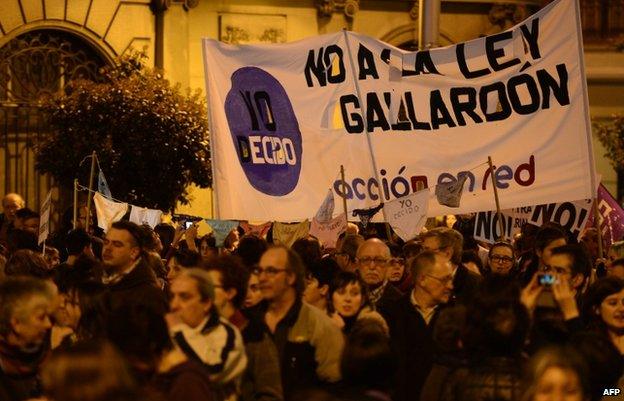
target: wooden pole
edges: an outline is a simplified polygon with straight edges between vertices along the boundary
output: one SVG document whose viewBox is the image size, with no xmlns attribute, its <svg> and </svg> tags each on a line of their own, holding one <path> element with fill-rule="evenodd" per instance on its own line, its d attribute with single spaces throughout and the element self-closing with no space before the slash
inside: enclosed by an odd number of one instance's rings
<svg viewBox="0 0 624 401">
<path fill-rule="evenodd" d="M 89 232 L 90 220 L 91 202 L 92 200 L 93 184 L 95 173 L 96 153 L 97 152 L 93 151 L 91 157 L 91 168 L 89 182 L 89 190 L 87 200 L 87 209 L 86 216 L 85 231 Z"/>
<path fill-rule="evenodd" d="M 496 183 L 494 175 L 496 170 L 494 169 L 491 156 L 488 156 L 488 160 L 489 168 L 491 173 L 491 177 L 495 198 L 496 207 L 497 213 L 497 218 L 499 223 L 499 227 L 501 232 L 501 238 L 505 241 L 505 235 L 503 222 L 500 208 L 500 204 L 498 194 Z"/>
<path fill-rule="evenodd" d="M 342 191 L 343 197 L 342 195 L 343 204 L 343 208 L 345 215 L 345 219 L 348 227 L 348 215 L 347 204 L 346 189 L 345 174 L 344 167 L 342 164 L 340 167 L 340 171 L 342 183 Z"/>
<path fill-rule="evenodd" d="M 77 227 L 78 215 L 78 179 L 74 179 L 74 183 L 73 204 L 73 227 L 74 231 Z"/>
</svg>

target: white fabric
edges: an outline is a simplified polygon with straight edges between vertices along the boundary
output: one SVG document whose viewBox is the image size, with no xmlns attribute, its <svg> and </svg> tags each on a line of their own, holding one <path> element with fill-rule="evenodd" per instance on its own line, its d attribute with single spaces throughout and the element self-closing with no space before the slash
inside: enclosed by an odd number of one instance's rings
<svg viewBox="0 0 624 401">
<path fill-rule="evenodd" d="M 214 170 L 216 218 L 258 221 L 302 221 L 314 214 L 330 187 L 341 197 L 340 165 L 344 164 L 348 210 L 367 208 L 415 192 L 423 182 L 428 188 L 457 179 L 462 172 L 469 172 L 460 208 L 451 208 L 438 204 L 434 192 L 430 194 L 429 216 L 466 213 L 495 209 L 491 178 L 486 162 L 489 155 L 496 165 L 501 207 L 505 209 L 535 204 L 590 198 L 595 193 L 594 170 L 577 1 L 554 1 L 526 20 L 505 33 L 422 52 L 406 52 L 371 37 L 344 31 L 279 45 L 231 45 L 204 38 L 203 43 L 206 83 L 209 101 Z M 394 67 L 402 67 L 402 76 L 389 78 Z M 378 171 L 373 171 L 369 139 Z M 391 110 L 399 110 L 398 116 L 391 116 Z M 474 78 L 481 69 L 486 74 Z"/>
<path fill-rule="evenodd" d="M 162 211 L 158 210 L 143 208 L 133 205 L 132 205 L 129 218 L 129 221 L 133 222 L 140 225 L 144 224 L 148 224 L 152 229 L 161 222 Z"/>
<path fill-rule="evenodd" d="M 393 229 L 404 241 L 408 241 L 417 236 L 425 225 L 427 220 L 427 215 L 429 195 L 429 189 L 420 191 L 384 204 L 384 211 L 389 223 Z"/>
<path fill-rule="evenodd" d="M 97 191 L 93 197 L 97 215 L 98 226 L 107 232 L 113 222 L 121 220 L 128 210 L 128 203 L 123 203 L 115 202 L 111 200 L 107 199 L 98 192 Z"/>
<path fill-rule="evenodd" d="M 325 248 L 334 248 L 340 234 L 346 230 L 347 226 L 347 222 L 344 213 L 327 222 L 321 222 L 314 218 L 311 223 L 310 231 L 309 233 L 317 238 Z"/>
<path fill-rule="evenodd" d="M 203 330 L 209 320 L 206 319 L 194 329 L 182 323 L 178 324 L 170 329 L 175 339 L 175 333 L 181 332 L 185 340 L 205 365 L 212 368 L 209 374 L 211 381 L 221 385 L 240 380 L 247 366 L 247 358 L 241 334 L 239 330 L 225 319 L 220 317 L 219 323 L 208 331 Z M 234 338 L 229 338 L 230 333 L 234 335 Z M 228 349 L 229 343 L 231 341 L 231 348 Z M 229 326 L 230 332 L 225 328 Z"/>
<path fill-rule="evenodd" d="M 335 207 L 333 192 L 331 189 L 328 192 L 326 197 L 321 205 L 318 210 L 315 217 L 319 222 L 326 222 L 332 219 Z"/>
<path fill-rule="evenodd" d="M 39 245 L 45 241 L 48 238 L 50 226 L 49 227 L 50 219 L 51 201 L 52 191 L 50 190 L 40 208 L 40 220 L 38 234 L 38 243 Z"/>
</svg>

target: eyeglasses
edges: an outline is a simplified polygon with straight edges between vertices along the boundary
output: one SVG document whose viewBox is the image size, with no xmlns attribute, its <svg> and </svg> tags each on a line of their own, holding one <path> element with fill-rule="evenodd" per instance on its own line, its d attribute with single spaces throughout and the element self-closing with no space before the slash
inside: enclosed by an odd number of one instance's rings
<svg viewBox="0 0 624 401">
<path fill-rule="evenodd" d="M 544 266 L 542 269 L 543 272 L 554 272 L 559 275 L 562 275 L 568 274 L 572 273 L 568 270 L 564 268 L 560 267 L 545 265 Z"/>
<path fill-rule="evenodd" d="M 258 267 L 253 270 L 252 273 L 257 275 L 259 276 L 264 273 L 269 277 L 274 277 L 279 273 L 289 270 L 285 268 L 281 269 L 270 266 L 268 267 L 263 269 L 263 268 Z"/>
<path fill-rule="evenodd" d="M 358 263 L 365 265 L 368 264 L 382 265 L 387 263 L 388 259 L 387 258 L 379 257 L 362 257 L 364 258 L 359 258 L 357 259 Z"/>
<path fill-rule="evenodd" d="M 496 255 L 492 255 L 491 257 L 490 255 L 490 260 L 494 262 L 503 263 L 510 263 L 514 261 L 514 259 L 510 257 L 506 256 Z"/>
<path fill-rule="evenodd" d="M 446 276 L 441 278 L 433 275 L 431 274 L 427 274 L 425 275 L 431 278 L 432 278 L 437 281 L 443 285 L 446 285 L 452 282 L 453 280 L 453 276 L 451 275 Z"/>
</svg>

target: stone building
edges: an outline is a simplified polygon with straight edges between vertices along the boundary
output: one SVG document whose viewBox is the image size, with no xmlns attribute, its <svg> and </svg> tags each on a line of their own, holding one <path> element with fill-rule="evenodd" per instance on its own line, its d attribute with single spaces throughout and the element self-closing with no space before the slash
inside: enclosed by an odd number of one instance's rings
<svg viewBox="0 0 624 401">
<path fill-rule="evenodd" d="M 235 43 L 293 41 L 346 28 L 372 36 L 405 49 L 417 49 L 418 1 L 412 0 L 0 0 L 0 194 L 13 191 L 24 194 L 29 206 L 36 209 L 52 183 L 49 178 L 38 176 L 33 167 L 33 147 L 46 132 L 35 100 L 43 93 L 57 91 L 70 80 L 80 76 L 95 77 L 99 67 L 112 63 L 114 58 L 134 49 L 146 52 L 150 64 L 162 68 L 170 80 L 191 88 L 204 88 L 200 38 L 207 37 Z M 618 37 L 624 33 L 624 0 L 580 0 L 584 22 L 586 64 L 592 118 L 607 119 L 614 113 L 624 111 L 624 57 Z M 439 45 L 446 45 L 501 31 L 517 23 L 548 2 L 543 0 L 442 0 Z M 595 139 L 594 146 L 598 170 L 604 183 L 615 195 L 619 178 L 604 157 L 601 145 Z M 193 210 L 209 210 L 207 196 L 198 194 Z M 620 177 L 620 196 L 624 186 Z"/>
</svg>

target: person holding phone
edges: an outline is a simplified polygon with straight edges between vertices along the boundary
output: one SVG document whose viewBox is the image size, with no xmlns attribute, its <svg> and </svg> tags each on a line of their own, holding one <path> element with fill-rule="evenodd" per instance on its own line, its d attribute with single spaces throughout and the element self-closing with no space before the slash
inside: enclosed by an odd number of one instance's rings
<svg viewBox="0 0 624 401">
<path fill-rule="evenodd" d="M 583 328 L 579 310 L 580 301 L 591 272 L 591 263 L 588 256 L 581 246 L 575 244 L 562 246 L 552 249 L 548 263 L 534 275 L 529 283 L 522 292 L 521 300 L 532 315 L 534 324 L 531 336 L 531 349 L 543 345 L 561 342 L 565 341 L 571 333 L 579 331 Z"/>
</svg>

